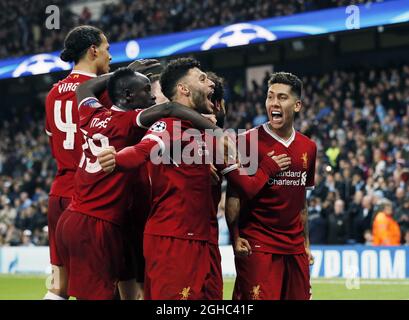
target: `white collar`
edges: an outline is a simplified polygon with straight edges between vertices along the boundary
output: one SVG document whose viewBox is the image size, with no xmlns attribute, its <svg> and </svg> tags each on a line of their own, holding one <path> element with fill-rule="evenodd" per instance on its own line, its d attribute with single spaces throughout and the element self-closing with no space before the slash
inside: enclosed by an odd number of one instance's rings
<svg viewBox="0 0 409 320">
<path fill-rule="evenodd" d="M 110 109 L 114 111 L 125 112 L 125 110 L 121 109 L 118 107 L 114 105 L 112 105 Z"/>
<path fill-rule="evenodd" d="M 263 126 L 264 130 L 276 140 L 286 147 L 287 148 L 289 147 L 294 140 L 295 138 L 295 130 L 296 129 L 292 128 L 292 133 L 289 139 L 287 140 L 285 140 L 273 132 L 268 125 L 268 122 L 267 122 L 263 124 Z"/>
<path fill-rule="evenodd" d="M 73 70 L 72 69 L 71 74 L 78 74 L 87 76 L 92 77 L 96 77 L 98 76 L 94 73 L 91 73 L 79 70 Z"/>
</svg>

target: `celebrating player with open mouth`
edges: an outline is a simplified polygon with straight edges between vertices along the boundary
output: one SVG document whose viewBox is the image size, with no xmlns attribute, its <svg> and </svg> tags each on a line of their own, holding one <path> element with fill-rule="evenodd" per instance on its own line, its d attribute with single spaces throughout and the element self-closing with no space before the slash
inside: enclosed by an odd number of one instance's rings
<svg viewBox="0 0 409 320">
<path fill-rule="evenodd" d="M 314 182 L 316 151 L 315 143 L 295 130 L 293 126 L 295 114 L 300 111 L 302 105 L 301 100 L 302 82 L 294 75 L 282 72 L 273 74 L 269 80 L 266 104 L 268 122 L 245 133 L 247 144 L 253 143 L 250 132 L 257 131 L 259 158 L 267 151 L 273 150 L 278 154 L 286 154 L 291 157 L 291 164 L 287 170 L 270 179 L 252 200 L 241 199 L 231 190 L 227 196 L 226 217 L 234 240 L 235 260 L 237 275 L 234 293 L 234 298 L 247 300 L 256 299 L 270 300 L 281 299 L 289 300 L 302 299 L 310 299 L 310 286 L 309 265 L 312 261 L 309 246 L 306 204 L 306 189 L 313 188 Z"/>
</svg>

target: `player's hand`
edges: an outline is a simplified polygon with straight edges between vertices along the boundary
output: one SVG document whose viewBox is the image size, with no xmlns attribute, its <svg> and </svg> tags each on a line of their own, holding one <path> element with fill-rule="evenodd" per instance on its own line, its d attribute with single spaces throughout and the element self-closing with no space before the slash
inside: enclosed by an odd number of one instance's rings
<svg viewBox="0 0 409 320">
<path fill-rule="evenodd" d="M 310 247 L 305 247 L 305 250 L 308 257 L 309 265 L 313 265 L 315 261 L 310 249 Z"/>
<path fill-rule="evenodd" d="M 150 78 L 155 75 L 160 74 L 161 69 L 161 65 L 159 61 L 155 59 L 138 59 L 128 65 L 128 69 L 129 68 L 135 72 L 138 72 L 143 74 Z"/>
<path fill-rule="evenodd" d="M 291 164 L 291 158 L 289 157 L 285 154 L 281 154 L 277 156 L 274 156 L 275 151 L 272 151 L 266 155 L 270 156 L 273 160 L 274 160 L 279 167 L 280 167 L 281 171 L 285 171 L 285 170 L 289 169 L 289 168 Z"/>
<path fill-rule="evenodd" d="M 202 116 L 206 118 L 214 124 L 218 123 L 217 122 L 216 116 L 213 114 L 201 114 Z"/>
<path fill-rule="evenodd" d="M 220 179 L 218 174 L 217 171 L 216 167 L 212 164 L 210 164 L 211 180 L 212 185 L 217 185 L 219 183 Z"/>
<path fill-rule="evenodd" d="M 252 250 L 250 245 L 248 241 L 246 239 L 239 237 L 235 240 L 234 249 L 235 255 L 239 257 L 243 257 L 248 256 L 252 254 Z"/>
<path fill-rule="evenodd" d="M 109 173 L 111 173 L 115 168 L 116 163 L 115 158 L 116 152 L 114 147 L 110 146 L 97 155 L 98 162 L 99 162 L 104 172 Z"/>
<path fill-rule="evenodd" d="M 142 282 L 136 282 L 136 300 L 144 300 L 144 283 Z"/>
<path fill-rule="evenodd" d="M 236 143 L 226 134 L 222 135 L 224 136 L 218 138 L 218 143 L 220 147 L 219 150 L 221 150 L 221 154 L 223 154 L 224 164 L 228 166 L 238 163 L 238 159 L 237 152 Z"/>
</svg>

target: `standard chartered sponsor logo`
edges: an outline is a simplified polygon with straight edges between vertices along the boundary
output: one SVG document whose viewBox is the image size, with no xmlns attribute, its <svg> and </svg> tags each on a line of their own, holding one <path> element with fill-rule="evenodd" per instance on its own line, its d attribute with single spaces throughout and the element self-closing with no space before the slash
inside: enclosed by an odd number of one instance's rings
<svg viewBox="0 0 409 320">
<path fill-rule="evenodd" d="M 307 174 L 306 172 L 298 171 L 294 171 L 288 170 L 278 174 L 274 177 L 269 179 L 268 183 L 269 185 L 286 186 L 305 186 L 306 184 Z"/>
</svg>

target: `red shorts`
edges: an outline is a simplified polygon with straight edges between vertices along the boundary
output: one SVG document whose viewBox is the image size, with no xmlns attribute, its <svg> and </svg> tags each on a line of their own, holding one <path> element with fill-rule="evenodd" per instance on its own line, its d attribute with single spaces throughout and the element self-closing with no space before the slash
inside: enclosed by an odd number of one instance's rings
<svg viewBox="0 0 409 320">
<path fill-rule="evenodd" d="M 221 263 L 221 257 L 218 245 L 212 244 L 209 243 L 210 267 L 210 272 L 206 281 L 206 287 L 205 300 L 223 300 L 223 283 Z"/>
<path fill-rule="evenodd" d="M 209 256 L 208 245 L 206 241 L 186 240 L 163 236 L 145 235 L 144 240 L 145 271 L 145 300 L 194 300 L 205 299 L 205 290 L 206 278 L 209 272 Z"/>
<path fill-rule="evenodd" d="M 120 276 L 123 272 L 125 261 L 123 247 L 123 239 L 120 227 L 108 222 L 70 210 L 66 210 L 62 215 L 57 225 L 56 238 L 57 250 L 64 266 L 66 267 L 68 279 L 68 295 L 78 299 L 95 300 L 101 300 L 114 299 L 117 294 L 117 285 Z"/>
<path fill-rule="evenodd" d="M 233 296 L 233 300 L 309 300 L 311 296 L 309 265 L 307 254 L 291 255 L 282 255 L 259 252 L 254 252 L 248 257 L 235 258 L 235 262 L 237 274 Z"/>
<path fill-rule="evenodd" d="M 58 256 L 55 241 L 55 234 L 58 221 L 61 215 L 71 202 L 71 198 L 62 197 L 50 195 L 48 202 L 48 223 L 49 243 L 50 257 L 50 261 L 52 265 L 61 266 L 62 264 L 60 259 Z"/>
</svg>

